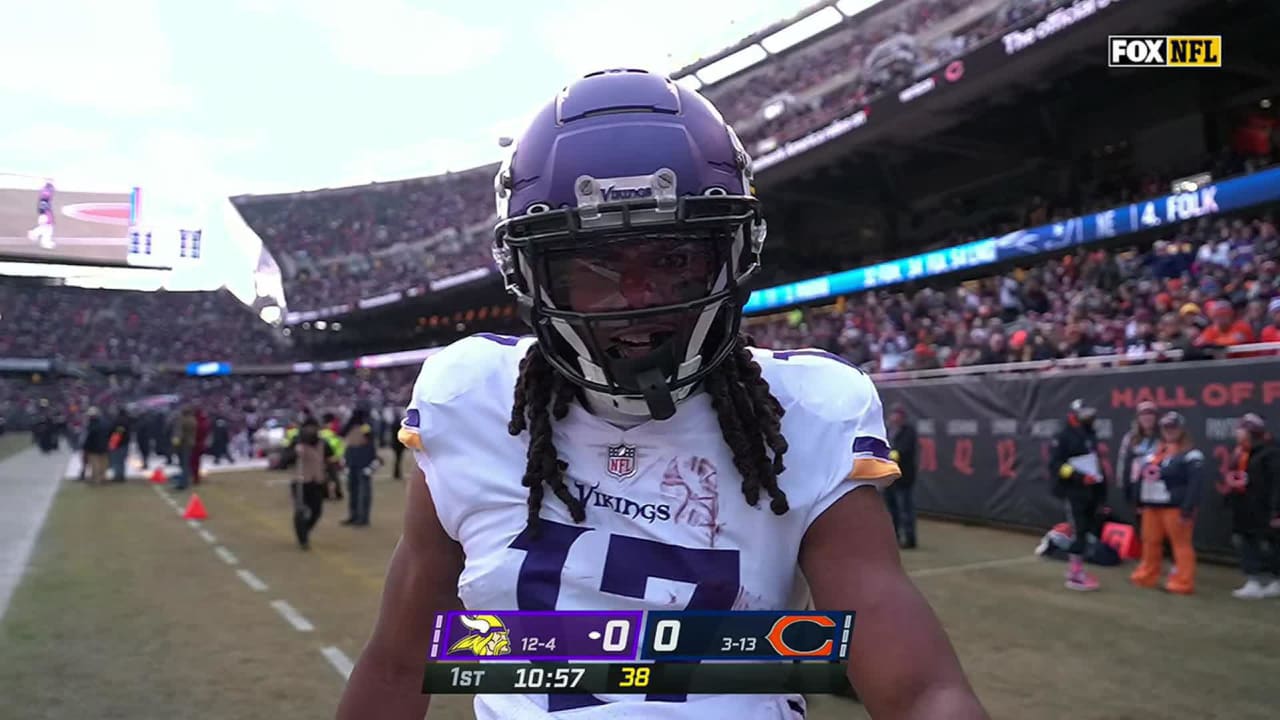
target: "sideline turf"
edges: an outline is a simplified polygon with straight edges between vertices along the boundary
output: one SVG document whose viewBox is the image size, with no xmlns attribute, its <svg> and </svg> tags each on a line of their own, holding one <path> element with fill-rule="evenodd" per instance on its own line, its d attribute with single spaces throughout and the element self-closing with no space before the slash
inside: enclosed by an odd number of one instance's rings
<svg viewBox="0 0 1280 720">
<path fill-rule="evenodd" d="M 334 644 L 355 660 L 374 619 L 385 566 L 399 531 L 404 487 L 381 475 L 376 479 L 373 527 L 361 530 L 339 527 L 345 508 L 330 502 L 308 553 L 300 553 L 292 542 L 287 495 L 279 474 L 256 472 L 216 477 L 197 488 L 211 515 L 205 526 L 271 589 L 255 594 L 150 489 L 139 483 L 94 489 L 71 483 L 59 494 L 27 576 L 0 628 L 0 697 L 16 700 L 24 718 L 141 717 L 331 717 L 342 680 L 318 653 L 320 647 Z M 940 614 L 983 701 L 994 718 L 1104 720 L 1180 717 L 1249 719 L 1274 718 L 1275 653 L 1280 644 L 1280 601 L 1241 602 L 1227 595 L 1241 580 L 1231 568 L 1203 567 L 1199 595 L 1187 598 L 1130 588 L 1124 581 L 1129 567 L 1102 569 L 1103 592 L 1082 594 L 1062 590 L 1062 564 L 1038 561 L 970 570 L 934 572 L 939 568 L 1026 556 L 1035 544 L 1028 536 L 940 523 L 921 524 L 922 549 L 903 555 L 908 570 L 927 570 L 916 582 Z M 810 698 L 810 720 L 867 717 L 860 707 L 840 698 Z M 313 634 L 296 633 L 266 605 L 274 598 L 285 598 L 317 627 Z M 437 697 L 430 720 L 471 718 L 469 696 Z"/>
</svg>

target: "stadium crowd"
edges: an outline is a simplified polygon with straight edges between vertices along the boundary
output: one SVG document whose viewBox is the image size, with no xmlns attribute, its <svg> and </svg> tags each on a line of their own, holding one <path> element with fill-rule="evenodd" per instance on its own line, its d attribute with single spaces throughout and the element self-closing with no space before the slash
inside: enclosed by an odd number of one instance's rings
<svg viewBox="0 0 1280 720">
<path fill-rule="evenodd" d="M 242 216 L 280 261 L 291 311 L 315 310 L 418 286 L 490 264 L 488 234 L 469 232 L 493 216 L 492 180 L 496 164 L 455 173 L 340 189 L 267 196 L 243 196 L 232 199 Z M 801 135 L 865 104 L 881 92 L 899 88 L 1034 15 L 1068 3 L 1064 0 L 1005 0 L 984 13 L 959 0 L 917 0 L 885 5 L 772 62 L 763 63 L 704 90 L 757 155 Z"/>
<path fill-rule="evenodd" d="M 262 239 L 281 265 L 291 308 L 298 310 L 317 309 L 407 288 L 481 266 L 489 257 L 486 242 L 474 242 L 468 229 L 494 216 L 493 183 L 496 164 L 456 173 L 341 189 L 280 195 L 236 197 L 233 202 L 250 228 Z"/>
<path fill-rule="evenodd" d="M 895 92 L 1035 16 L 1071 4 L 1071 0 L 1005 0 L 984 9 L 982 4 L 957 0 L 919 0 L 881 6 L 796 51 L 750 69 L 705 90 L 754 153 L 763 153 L 800 137 L 874 101 L 883 92 Z"/>
<path fill-rule="evenodd" d="M 379 369 L 282 375 L 193 377 L 170 374 L 139 375 L 117 374 L 79 378 L 6 378 L 0 382 L 0 412 L 15 427 L 25 427 L 38 417 L 60 418 L 72 438 L 82 431 L 90 408 L 114 418 L 121 409 L 135 419 L 152 413 L 171 414 L 182 404 L 197 408 L 209 416 L 223 418 L 234 433 L 265 427 L 272 419 L 281 426 L 296 421 L 305 411 L 319 417 L 327 411 L 345 419 L 356 406 L 376 408 L 404 406 L 419 368 L 415 365 Z"/>
<path fill-rule="evenodd" d="M 126 363 L 139 362 L 183 362 L 234 359 L 243 362 L 264 362 L 282 359 L 290 354 L 289 346 L 226 289 L 213 292 L 140 292 L 20 283 L 0 284 L 0 357 L 53 358 L 70 361 Z"/>
<path fill-rule="evenodd" d="M 1142 362 L 1146 354 L 1179 351 L 1181 360 L 1208 356 L 1213 347 L 1280 340 L 1280 237 L 1272 214 L 1250 220 L 1215 218 L 1185 224 L 1148 248 L 1089 249 L 989 277 L 958 283 L 881 290 L 840 298 L 831 305 L 748 319 L 747 330 L 761 347 L 819 347 L 841 355 L 870 372 L 888 372 L 1113 355 L 1120 362 Z M 412 366 L 339 372 L 196 378 L 173 375 L 113 375 L 78 378 L 9 379 L 1 384 L 0 411 L 12 421 L 48 410 L 76 419 L 92 406 L 107 408 L 191 401 L 243 428 L 251 415 L 278 412 L 291 419 L 304 408 L 326 408 L 343 414 L 356 404 L 395 405 L 404 403 L 418 368 Z M 109 302 L 96 297 L 91 307 Z"/>
<path fill-rule="evenodd" d="M 325 262 L 298 264 L 298 270 L 289 287 L 289 306 L 305 310 L 323 308 L 414 288 L 425 291 L 431 282 L 453 277 L 474 269 L 493 265 L 487 232 L 474 233 L 468 232 L 452 233 L 427 247 L 421 245 L 403 246 L 380 255 L 352 253 L 336 260 Z"/>
<path fill-rule="evenodd" d="M 896 371 L 1110 355 L 1136 358 L 1152 352 L 1181 351 L 1184 359 L 1202 356 L 1209 348 L 1256 342 L 1280 342 L 1280 283 L 1277 279 L 1280 238 L 1272 215 L 1246 222 L 1241 219 L 1206 219 L 1180 226 L 1177 233 L 1144 250 L 1087 250 L 999 275 L 945 287 L 881 290 L 843 298 L 832 306 L 802 310 L 748 321 L 748 330 L 763 347 L 820 347 L 841 355 L 872 372 L 891 373 Z"/>
</svg>

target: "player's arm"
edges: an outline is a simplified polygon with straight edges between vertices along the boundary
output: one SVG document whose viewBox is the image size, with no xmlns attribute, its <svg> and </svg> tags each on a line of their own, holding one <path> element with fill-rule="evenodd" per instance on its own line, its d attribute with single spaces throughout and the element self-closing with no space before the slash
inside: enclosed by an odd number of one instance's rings
<svg viewBox="0 0 1280 720">
<path fill-rule="evenodd" d="M 338 709 L 337 720 L 421 720 L 427 712 L 430 698 L 421 691 L 435 612 L 457 608 L 457 583 L 464 559 L 460 546 L 448 537 L 437 516 L 428 486 L 420 469 L 414 465 L 410 474 L 402 535 L 393 553 L 386 579 L 380 611 L 372 635 L 356 663 Z"/>
<path fill-rule="evenodd" d="M 957 656 L 932 609 L 907 576 L 900 563 L 893 528 L 881 497 L 873 486 L 863 486 L 846 493 L 811 523 L 801 546 L 800 563 L 811 590 L 815 608 L 856 611 L 855 626 L 850 646 L 849 678 L 871 716 L 881 720 L 986 720 L 987 716 L 965 676 Z"/>
</svg>

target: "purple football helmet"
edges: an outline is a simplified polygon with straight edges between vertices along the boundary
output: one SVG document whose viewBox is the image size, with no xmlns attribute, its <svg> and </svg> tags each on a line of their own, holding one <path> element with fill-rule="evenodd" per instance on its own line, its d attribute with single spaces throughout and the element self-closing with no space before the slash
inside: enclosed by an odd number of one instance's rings
<svg viewBox="0 0 1280 720">
<path fill-rule="evenodd" d="M 555 369 L 597 399 L 626 414 L 664 419 L 675 413 L 675 404 L 731 353 L 748 293 L 743 284 L 757 270 L 766 228 L 752 185 L 751 162 L 738 137 L 708 100 L 662 76 L 639 70 L 611 70 L 588 75 L 565 88 L 538 113 L 494 178 L 499 219 L 493 252 L 509 291 L 515 295 L 546 356 Z"/>
</svg>

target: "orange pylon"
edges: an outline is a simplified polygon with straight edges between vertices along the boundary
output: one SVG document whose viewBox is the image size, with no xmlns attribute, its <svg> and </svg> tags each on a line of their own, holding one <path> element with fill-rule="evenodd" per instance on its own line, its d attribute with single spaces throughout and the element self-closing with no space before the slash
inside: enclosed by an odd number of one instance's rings
<svg viewBox="0 0 1280 720">
<path fill-rule="evenodd" d="M 203 520 L 207 518 L 207 513 L 203 504 L 198 495 L 193 493 L 193 494 L 183 514 L 183 518 L 189 520 Z"/>
</svg>

